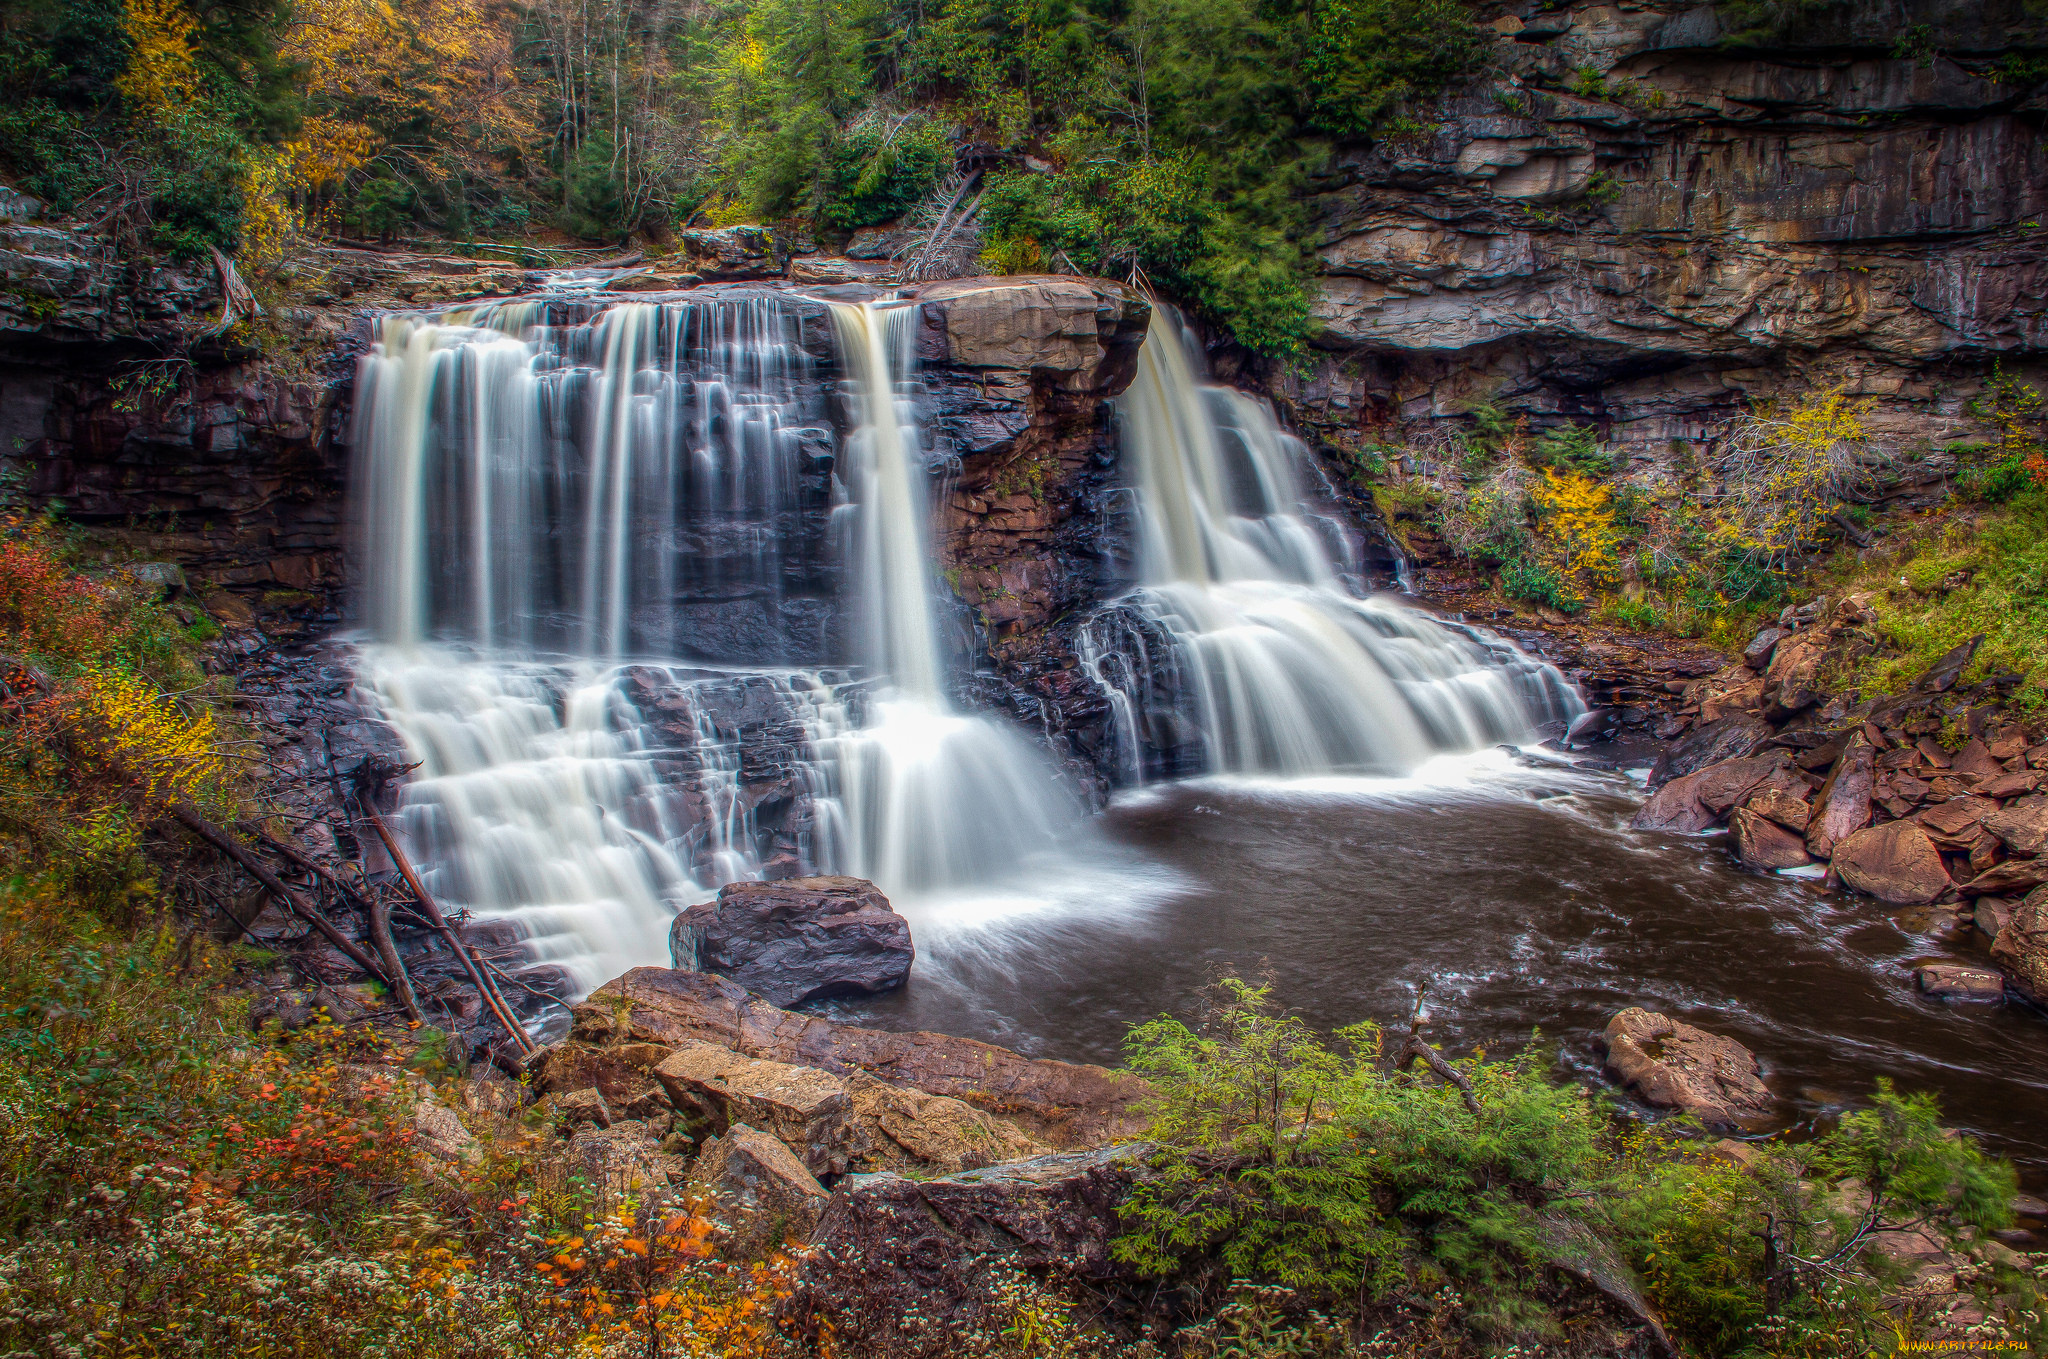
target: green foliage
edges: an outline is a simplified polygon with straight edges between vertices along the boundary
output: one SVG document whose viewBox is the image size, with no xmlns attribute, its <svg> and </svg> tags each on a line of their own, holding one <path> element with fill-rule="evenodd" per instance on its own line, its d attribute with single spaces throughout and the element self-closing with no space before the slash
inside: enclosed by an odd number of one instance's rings
<svg viewBox="0 0 2048 1359">
<path fill-rule="evenodd" d="M 897 121 L 871 116 L 852 127 L 832 149 L 824 201 L 817 212 L 820 224 L 848 231 L 890 220 L 921 203 L 952 163 L 952 148 L 943 127 L 927 116 L 915 113 Z"/>
<path fill-rule="evenodd" d="M 1335 136 L 1371 136 L 1387 118 L 1415 99 L 1433 94 L 1475 67 L 1483 57 L 1486 47 L 1468 9 L 1452 0 L 1337 0 L 1311 7 L 1311 39 L 1304 70 L 1316 91 L 1316 127 Z"/>
<path fill-rule="evenodd" d="M 1587 425 L 1565 425 L 1544 433 L 1534 441 L 1532 459 L 1539 465 L 1590 476 L 1602 476 L 1616 470 L 1617 453 L 1602 448 L 1597 429 Z"/>
<path fill-rule="evenodd" d="M 1723 44 L 1732 47 L 1749 47 L 1766 45 L 1785 36 L 1804 22 L 1844 5 L 1848 0 L 1723 0 L 1716 8 L 1724 29 Z"/>
<path fill-rule="evenodd" d="M 1498 578 L 1501 591 L 1509 598 L 1552 608 L 1567 613 L 1575 613 L 1584 607 L 1585 601 L 1554 568 L 1523 555 L 1511 555 L 1501 561 Z"/>
<path fill-rule="evenodd" d="M 1546 1256 L 1547 1225 L 1579 1216 L 1599 1163 L 1596 1142 L 1603 1121 L 1583 1091 L 1550 1083 L 1533 1054 L 1506 1063 L 1471 1059 L 1459 1064 L 1479 1105 L 1473 1114 L 1457 1089 L 1434 1079 L 1383 1070 L 1381 1032 L 1369 1022 L 1343 1029 L 1331 1044 L 1273 1006 L 1267 988 L 1227 979 L 1213 1014 L 1199 1032 L 1168 1016 L 1134 1028 L 1126 1040 L 1130 1067 L 1150 1083 L 1154 1172 L 1135 1186 L 1122 1208 L 1127 1232 L 1115 1243 L 1117 1257 L 1147 1273 L 1171 1274 L 1191 1259 L 1212 1255 L 1233 1277 L 1272 1282 L 1339 1306 L 1384 1293 L 1406 1279 L 1417 1258 L 1460 1283 L 1474 1299 L 1481 1321 L 1504 1334 L 1528 1329 L 1532 1309 L 1523 1291 Z"/>
<path fill-rule="evenodd" d="M 1482 1343 L 1546 1343 L 1566 1334 L 1555 1279 L 1607 1254 L 1631 1271 L 1686 1355 L 1704 1359 L 1824 1359 L 1889 1349 L 1903 1334 L 1881 1304 L 1893 1268 L 1877 1254 L 1884 1233 L 1915 1225 L 1961 1249 L 1960 1233 L 1992 1231 L 2010 1221 L 2014 1171 L 1941 1126 L 1933 1098 L 1879 1084 L 1870 1101 L 1817 1138 L 1751 1144 L 1740 1162 L 1713 1154 L 1679 1126 L 1625 1132 L 1583 1088 L 1550 1079 L 1550 1063 L 1535 1051 L 1507 1061 L 1475 1056 L 1452 1065 L 1470 1085 L 1471 1105 L 1452 1084 L 1387 1066 L 1380 1030 L 1360 1023 L 1326 1040 L 1273 1006 L 1268 988 L 1228 979 L 1199 1029 L 1166 1016 L 1134 1028 L 1126 1040 L 1131 1069 L 1149 1082 L 1154 1162 L 1127 1195 L 1115 1256 L 1144 1273 L 1181 1280 L 1232 1279 L 1215 1318 L 1178 1336 L 1198 1355 L 1338 1354 L 1343 1330 L 1309 1308 L 1351 1315 L 1398 1291 L 1407 1302 L 1448 1283 L 1458 1298 L 1454 1325 Z M 2038 1310 L 2037 1284 L 2013 1275 L 2014 1296 Z"/>
</svg>

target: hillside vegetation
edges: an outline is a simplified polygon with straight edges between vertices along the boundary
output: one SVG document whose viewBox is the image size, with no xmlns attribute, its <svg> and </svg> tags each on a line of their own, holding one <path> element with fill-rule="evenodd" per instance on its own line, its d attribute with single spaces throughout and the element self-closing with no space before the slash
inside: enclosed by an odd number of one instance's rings
<svg viewBox="0 0 2048 1359">
<path fill-rule="evenodd" d="M 0 16 L 0 159 L 23 189 L 105 227 L 129 247 L 200 256 L 218 246 L 258 269 L 309 227 L 371 237 L 622 239 L 638 231 L 658 242 L 683 225 L 755 220 L 834 237 L 907 214 L 936 214 L 965 187 L 996 272 L 1058 267 L 1149 280 L 1201 306 L 1255 348 L 1284 353 L 1306 340 L 1304 190 L 1338 143 L 1403 130 L 1402 109 L 1477 66 L 1486 48 L 1462 0 L 1038 0 L 1024 5 L 982 0 L 786 0 L 682 6 L 669 0 L 545 0 L 530 6 L 480 0 L 26 0 Z"/>
</svg>

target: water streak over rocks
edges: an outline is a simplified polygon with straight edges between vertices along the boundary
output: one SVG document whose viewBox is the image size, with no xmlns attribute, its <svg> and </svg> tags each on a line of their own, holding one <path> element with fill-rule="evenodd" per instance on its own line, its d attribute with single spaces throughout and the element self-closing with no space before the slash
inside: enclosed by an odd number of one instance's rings
<svg viewBox="0 0 2048 1359">
<path fill-rule="evenodd" d="M 1390 600 L 1361 598 L 1357 533 L 1306 494 L 1300 479 L 1309 462 L 1299 441 L 1281 431 L 1266 406 L 1232 389 L 1201 383 L 1176 319 L 1160 311 L 1140 355 L 1138 376 L 1121 403 L 1123 449 L 1136 508 L 1140 586 L 1106 606 L 1081 634 L 1082 663 L 1114 706 L 1118 770 L 1125 781 L 1212 771 L 1306 774 L 1334 771 L 1405 773 L 1433 754 L 1528 738 L 1541 725 L 1571 718 L 1581 706 L 1555 669 L 1476 629 L 1451 624 Z"/>
</svg>

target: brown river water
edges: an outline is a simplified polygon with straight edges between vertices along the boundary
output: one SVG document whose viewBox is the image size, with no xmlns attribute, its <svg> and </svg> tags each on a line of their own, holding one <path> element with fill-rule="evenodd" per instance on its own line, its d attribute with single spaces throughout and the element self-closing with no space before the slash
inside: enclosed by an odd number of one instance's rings
<svg viewBox="0 0 2048 1359">
<path fill-rule="evenodd" d="M 1792 1125 L 1815 1126 L 1867 1094 L 1879 1077 L 1938 1094 L 1946 1117 L 2018 1163 L 2030 1187 L 2048 1182 L 2048 1015 L 2017 1003 L 1991 1006 L 1934 1001 L 1916 991 L 1913 966 L 1931 958 L 1984 959 L 1982 938 L 1947 944 L 1914 932 L 1871 900 L 1823 894 L 1815 880 L 1754 874 L 1735 864 L 1724 836 L 1674 838 L 1626 829 L 1641 794 L 1624 775 L 1519 767 L 1500 754 L 1445 763 L 1426 781 L 1335 779 L 1295 783 L 1205 780 L 1124 794 L 1100 820 L 1107 844 L 1084 853 L 1046 900 L 903 903 L 921 954 L 909 988 L 889 997 L 824 1007 L 836 1017 L 891 1028 L 941 1029 L 1056 1058 L 1116 1064 L 1127 1027 L 1164 1011 L 1191 1015 L 1203 987 L 1220 975 L 1270 976 L 1280 1000 L 1324 1030 L 1364 1019 L 1405 1024 L 1417 983 L 1429 984 L 1432 1038 L 1453 1051 L 1518 1049 L 1539 1033 L 1569 1077 L 1599 1080 L 1597 1037 L 1616 1010 L 1640 1004 L 1738 1039 L 1757 1053 Z"/>
</svg>

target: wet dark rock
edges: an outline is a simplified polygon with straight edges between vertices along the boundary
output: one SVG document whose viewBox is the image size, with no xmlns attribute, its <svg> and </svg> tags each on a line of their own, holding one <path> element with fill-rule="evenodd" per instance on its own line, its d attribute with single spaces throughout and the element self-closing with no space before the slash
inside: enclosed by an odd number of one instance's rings
<svg viewBox="0 0 2048 1359">
<path fill-rule="evenodd" d="M 1726 1131 L 1751 1128 L 1775 1114 L 1776 1100 L 1762 1081 L 1756 1056 L 1739 1043 L 1641 1008 L 1630 1008 L 1615 1016 L 1603 1034 L 1607 1066 L 1624 1085 L 1653 1107 L 1671 1109 L 1696 1117 L 1709 1128 Z"/>
<path fill-rule="evenodd" d="M 1896 821 L 1852 832 L 1834 847 L 1832 867 L 1846 885 L 1894 905 L 1919 905 L 1933 902 L 1952 888 L 1939 849 L 1919 826 L 1909 821 Z"/>
<path fill-rule="evenodd" d="M 1726 760 L 1749 755 L 1774 734 L 1773 727 L 1759 717 L 1743 714 L 1732 714 L 1701 727 L 1676 744 L 1657 761 L 1650 778 L 1651 785 L 1656 788 L 1669 780 Z"/>
<path fill-rule="evenodd" d="M 1995 971 L 1956 964 L 1930 964 L 1917 969 L 1915 976 L 1920 990 L 1926 994 L 1943 998 L 1978 1001 L 1997 1001 L 2003 999 L 2004 979 Z"/>
<path fill-rule="evenodd" d="M 870 881 L 846 877 L 804 877 L 775 882 L 735 882 L 723 887 L 715 901 L 692 906 L 678 915 L 671 929 L 671 954 L 677 967 L 725 976 L 780 1007 L 832 996 L 877 994 L 902 986 L 915 958 L 908 925 Z"/>
</svg>

